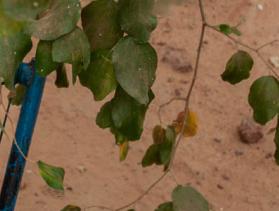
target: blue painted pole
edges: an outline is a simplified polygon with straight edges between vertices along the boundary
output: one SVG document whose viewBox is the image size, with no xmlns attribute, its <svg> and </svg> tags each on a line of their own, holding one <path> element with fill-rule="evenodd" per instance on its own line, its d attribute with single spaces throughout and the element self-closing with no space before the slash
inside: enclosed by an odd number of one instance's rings
<svg viewBox="0 0 279 211">
<path fill-rule="evenodd" d="M 22 105 L 20 114 L 15 135 L 18 145 L 24 154 L 27 156 L 31 142 L 32 136 L 36 122 L 43 92 L 45 82 L 45 78 L 43 78 L 36 74 L 34 66 L 34 61 L 29 64 L 21 64 L 18 70 L 16 78 L 16 82 L 27 86 L 27 90 L 26 95 L 24 101 Z M 0 197 L 0 211 L 14 211 L 16 204 L 17 197 L 20 187 L 21 180 L 23 175 L 26 161 L 22 156 L 15 145 L 13 144 L 11 151 L 1 192 Z"/>
</svg>

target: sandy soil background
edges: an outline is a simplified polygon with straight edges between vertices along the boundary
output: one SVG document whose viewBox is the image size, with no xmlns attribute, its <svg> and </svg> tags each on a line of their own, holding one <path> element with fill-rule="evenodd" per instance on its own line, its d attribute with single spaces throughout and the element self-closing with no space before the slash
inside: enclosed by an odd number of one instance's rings
<svg viewBox="0 0 279 211">
<path fill-rule="evenodd" d="M 114 139 L 110 132 L 99 128 L 95 124 L 95 117 L 103 103 L 94 102 L 90 91 L 77 85 L 68 89 L 57 89 L 54 85 L 54 75 L 48 77 L 41 109 L 29 157 L 34 160 L 42 160 L 54 165 L 63 166 L 66 171 L 65 183 L 66 189 L 65 194 L 50 190 L 38 175 L 36 165 L 28 163 L 24 176 L 16 210 L 21 211 L 58 211 L 67 204 L 76 204 L 82 207 L 93 205 L 104 205 L 116 208 L 133 200 L 139 195 L 158 177 L 162 174 L 162 169 L 157 167 L 143 169 L 139 163 L 151 141 L 151 130 L 158 122 L 157 110 L 160 104 L 175 96 L 185 96 L 192 73 L 200 27 L 200 18 L 196 0 L 191 0 L 180 6 L 173 7 L 169 14 L 160 18 L 159 25 L 152 38 L 152 42 L 158 51 L 160 60 L 157 75 L 157 81 L 153 88 L 156 96 L 147 114 L 144 133 L 140 142 L 131 145 L 131 149 L 127 161 L 120 163 L 118 159 L 118 147 L 114 145 Z M 238 48 L 230 41 L 216 32 L 207 30 L 197 84 L 193 93 L 191 108 L 199 115 L 199 134 L 191 139 L 185 139 L 178 150 L 174 168 L 177 181 L 181 184 L 190 184 L 202 192 L 216 211 L 279 211 L 279 170 L 272 157 L 274 149 L 273 136 L 269 131 L 274 126 L 274 122 L 263 127 L 264 138 L 256 144 L 246 145 L 239 141 L 237 127 L 244 118 L 251 117 L 252 113 L 247 102 L 247 97 L 250 85 L 258 76 L 268 74 L 268 68 L 254 55 L 255 65 L 251 79 L 235 86 L 222 82 L 220 76 L 228 59 Z M 277 38 L 279 30 L 279 0 L 205 0 L 205 7 L 208 20 L 211 24 L 226 23 L 235 25 L 242 21 L 240 28 L 243 34 L 239 39 L 252 46 L 257 46 Z M 177 185 L 169 175 L 141 201 L 134 207 L 138 211 L 152 211 L 161 203 L 170 199 L 171 190 Z M 6 138 L 0 148 L 0 177 L 2 181 L 10 145 Z M 165 124 L 172 120 L 183 107 L 178 101 L 165 109 L 163 115 Z M 267 60 L 270 56 L 279 56 L 279 46 L 275 44 L 262 51 Z M 12 111 L 12 116 L 16 122 L 19 109 L 14 107 Z M 263 5 L 263 10 L 259 10 L 258 4 Z M 97 211 L 100 209 L 93 208 L 88 211 Z"/>
</svg>

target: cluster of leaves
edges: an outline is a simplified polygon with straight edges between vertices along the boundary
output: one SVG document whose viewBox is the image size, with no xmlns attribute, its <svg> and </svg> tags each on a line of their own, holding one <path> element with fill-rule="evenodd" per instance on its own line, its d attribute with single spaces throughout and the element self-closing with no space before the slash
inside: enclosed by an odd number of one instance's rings
<svg viewBox="0 0 279 211">
<path fill-rule="evenodd" d="M 171 161 L 172 157 L 172 153 L 176 144 L 176 136 L 182 132 L 185 116 L 185 112 L 180 112 L 178 115 L 176 120 L 170 125 L 166 129 L 159 125 L 155 126 L 153 130 L 153 144 L 148 148 L 142 161 L 142 166 L 145 167 L 150 166 L 154 164 L 159 165 L 163 165 L 165 170 L 167 170 Z M 188 113 L 186 122 L 183 133 L 184 137 L 190 137 L 196 135 L 197 131 L 197 118 L 194 112 L 189 111 Z"/>
<path fill-rule="evenodd" d="M 110 93 L 115 92 L 113 98 L 103 106 L 97 117 L 97 124 L 102 128 L 109 128 L 116 138 L 116 142 L 120 147 L 120 159 L 124 160 L 129 149 L 128 142 L 139 140 L 142 133 L 146 110 L 154 97 L 151 87 L 155 80 L 155 74 L 157 67 L 157 53 L 148 42 L 151 32 L 156 28 L 157 20 L 153 14 L 154 0 L 96 0 L 82 8 L 79 0 L 0 0 L 0 78 L 13 95 L 13 103 L 18 105 L 22 101 L 26 88 L 20 85 L 15 86 L 15 77 L 17 69 L 27 54 L 32 48 L 32 36 L 38 40 L 35 59 L 36 72 L 43 78 L 56 71 L 56 86 L 60 88 L 69 86 L 68 74 L 64 64 L 71 64 L 72 70 L 72 83 L 75 84 L 78 78 L 82 85 L 91 90 L 96 101 L 100 101 L 106 98 Z M 39 160 L 38 165 L 41 175 L 48 185 L 54 189 L 63 190 L 64 169 L 49 165 Z M 74 210 L 73 206 L 69 206 L 62 210 Z"/>
<path fill-rule="evenodd" d="M 154 0 L 98 0 L 92 2 L 82 9 L 79 0 L 40 0 L 36 1 L 30 0 L 0 0 L 0 49 L 6 49 L 0 52 L 0 78 L 4 79 L 5 86 L 15 92 L 14 80 L 16 71 L 20 63 L 32 47 L 31 36 L 39 39 L 36 52 L 35 65 L 38 74 L 44 77 L 55 71 L 57 76 L 55 84 L 59 87 L 69 87 L 68 73 L 64 67 L 66 63 L 72 65 L 72 81 L 74 85 L 78 78 L 81 84 L 91 90 L 96 101 L 102 100 L 115 90 L 114 98 L 101 109 L 97 119 L 98 125 L 103 128 L 109 127 L 116 138 L 116 143 L 121 145 L 125 142 L 139 140 L 142 132 L 145 114 L 149 104 L 154 97 L 151 88 L 154 82 L 157 65 L 157 53 L 148 42 L 151 32 L 156 28 L 157 20 L 153 14 Z M 24 88 L 20 86 L 16 90 L 16 99 L 14 104 L 19 104 Z M 105 126 L 101 123 L 106 121 L 107 115 L 112 120 Z M 77 23 L 81 19 L 82 29 Z M 105 110 L 105 116 L 102 115 Z"/>
</svg>

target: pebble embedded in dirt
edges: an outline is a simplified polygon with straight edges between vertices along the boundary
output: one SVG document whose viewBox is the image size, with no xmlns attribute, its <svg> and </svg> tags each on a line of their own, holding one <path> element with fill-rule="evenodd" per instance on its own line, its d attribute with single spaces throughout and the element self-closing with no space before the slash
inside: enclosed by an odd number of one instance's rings
<svg viewBox="0 0 279 211">
<path fill-rule="evenodd" d="M 236 156 L 241 156 L 245 153 L 239 150 L 235 150 L 235 152 L 234 152 Z"/>
<path fill-rule="evenodd" d="M 185 73 L 192 72 L 193 70 L 193 68 L 190 62 L 189 62 L 185 56 L 185 54 L 186 54 L 184 50 L 178 49 L 171 47 L 167 47 L 163 56 L 162 57 L 162 62 L 169 64 L 172 68 L 174 70 L 180 73 Z"/>
<path fill-rule="evenodd" d="M 243 119 L 241 123 L 238 127 L 238 132 L 241 142 L 248 144 L 253 144 L 258 142 L 263 138 L 263 134 L 260 127 L 253 122 L 253 120 L 246 118 L 247 119 Z"/>
</svg>

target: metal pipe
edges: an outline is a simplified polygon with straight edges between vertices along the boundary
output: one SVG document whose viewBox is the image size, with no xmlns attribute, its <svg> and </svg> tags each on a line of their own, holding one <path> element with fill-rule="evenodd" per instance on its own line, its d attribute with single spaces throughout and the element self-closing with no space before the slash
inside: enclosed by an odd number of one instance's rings
<svg viewBox="0 0 279 211">
<path fill-rule="evenodd" d="M 19 69 L 16 77 L 16 81 L 27 86 L 27 90 L 25 98 L 21 108 L 21 110 L 17 126 L 15 137 L 18 145 L 24 154 L 27 156 L 31 142 L 32 136 L 36 122 L 43 92 L 45 82 L 45 78 L 39 76 L 36 73 L 34 65 L 34 61 L 29 64 L 22 64 Z M 15 209 L 17 197 L 20 187 L 21 180 L 24 172 L 26 161 L 19 151 L 15 144 L 13 144 L 10 154 L 9 160 L 7 166 L 4 180 L 0 196 L 0 211 L 12 211 Z"/>
</svg>

